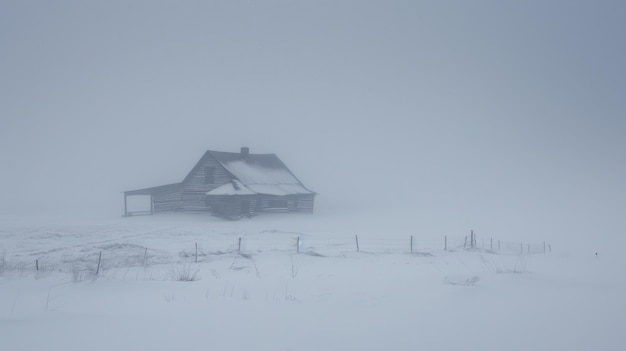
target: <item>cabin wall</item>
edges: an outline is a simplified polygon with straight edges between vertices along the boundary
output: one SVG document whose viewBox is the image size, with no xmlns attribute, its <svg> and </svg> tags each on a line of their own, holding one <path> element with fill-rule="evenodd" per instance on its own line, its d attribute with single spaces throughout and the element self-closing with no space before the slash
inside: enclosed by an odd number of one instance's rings
<svg viewBox="0 0 626 351">
<path fill-rule="evenodd" d="M 206 200 L 206 193 L 216 188 L 229 182 L 233 179 L 232 175 L 218 162 L 211 158 L 207 158 L 200 163 L 191 173 L 183 185 L 182 197 L 183 211 L 209 211 L 210 205 Z M 214 167 L 214 181 L 210 184 L 205 184 L 205 167 Z"/>
<path fill-rule="evenodd" d="M 183 208 L 182 195 L 182 188 L 169 189 L 171 190 L 157 192 L 152 195 L 154 209 L 154 213 L 155 212 L 179 211 Z"/>
<path fill-rule="evenodd" d="M 294 200 L 294 206 L 291 211 L 292 212 L 305 213 L 313 213 L 314 211 L 314 199 L 315 195 L 310 194 L 312 195 L 303 195 L 297 196 Z"/>
<path fill-rule="evenodd" d="M 256 213 L 257 201 L 254 195 L 247 196 L 213 196 L 207 197 L 207 207 L 211 209 L 211 213 L 217 216 L 228 218 L 237 218 L 243 216 L 251 216 Z"/>
<path fill-rule="evenodd" d="M 290 195 L 284 196 L 262 195 L 257 195 L 257 203 L 256 212 L 285 212 L 308 213 L 313 213 L 314 203 L 314 195 Z"/>
</svg>

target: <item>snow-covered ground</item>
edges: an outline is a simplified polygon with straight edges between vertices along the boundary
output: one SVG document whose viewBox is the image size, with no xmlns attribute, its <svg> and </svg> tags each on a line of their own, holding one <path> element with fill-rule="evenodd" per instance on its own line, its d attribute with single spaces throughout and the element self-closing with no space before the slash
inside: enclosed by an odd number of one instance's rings
<svg viewBox="0 0 626 351">
<path fill-rule="evenodd" d="M 611 350 L 621 349 L 623 328 L 626 324 L 626 282 L 622 270 L 626 259 L 579 248 L 565 249 L 562 242 L 547 242 L 548 252 L 543 254 L 543 241 L 524 243 L 522 238 L 484 238 L 478 233 L 477 248 L 466 248 L 465 233 L 449 234 L 445 251 L 443 235 L 394 230 L 382 231 L 383 226 L 349 225 L 336 219 L 316 216 L 271 215 L 231 222 L 200 215 L 162 215 L 92 221 L 4 216 L 0 228 L 0 350 L 176 350 L 180 349 L 253 350 Z M 490 250 L 501 240 L 501 250 Z M 410 236 L 414 241 L 411 254 Z"/>
</svg>

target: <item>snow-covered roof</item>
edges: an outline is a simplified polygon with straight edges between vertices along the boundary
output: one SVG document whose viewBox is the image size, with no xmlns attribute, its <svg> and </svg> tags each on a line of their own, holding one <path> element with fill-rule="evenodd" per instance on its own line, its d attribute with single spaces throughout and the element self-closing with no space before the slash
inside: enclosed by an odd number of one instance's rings
<svg viewBox="0 0 626 351">
<path fill-rule="evenodd" d="M 222 163 L 224 167 L 240 181 L 244 184 L 299 184 L 299 182 L 289 171 L 284 168 L 272 168 L 257 164 L 240 160 Z"/>
<path fill-rule="evenodd" d="M 206 195 L 211 195 L 215 196 L 220 195 L 250 195 L 261 194 L 281 196 L 288 195 L 309 194 L 313 193 L 299 184 L 256 184 L 244 185 L 237 180 L 232 180 L 232 181 L 221 186 L 206 193 Z"/>
<path fill-rule="evenodd" d="M 253 193 L 251 194 L 263 194 L 281 196 L 288 195 L 311 194 L 316 194 L 307 189 L 289 170 L 275 154 L 249 154 L 244 157 L 240 154 L 236 153 L 218 152 L 212 151 L 211 154 L 224 168 L 236 178 L 237 183 L 232 184 L 241 184 L 241 190 L 235 190 L 232 185 L 223 186 L 207 193 L 207 195 L 219 195 L 215 192 L 219 189 L 220 195 L 229 195 L 244 194 L 244 187 Z"/>
<path fill-rule="evenodd" d="M 221 186 L 206 193 L 206 195 L 252 195 L 257 194 L 236 180 L 232 180 L 232 181 Z"/>
<path fill-rule="evenodd" d="M 260 194 L 275 195 L 280 196 L 289 195 L 312 194 L 314 193 L 299 184 L 251 184 L 246 186 L 256 193 Z"/>
</svg>

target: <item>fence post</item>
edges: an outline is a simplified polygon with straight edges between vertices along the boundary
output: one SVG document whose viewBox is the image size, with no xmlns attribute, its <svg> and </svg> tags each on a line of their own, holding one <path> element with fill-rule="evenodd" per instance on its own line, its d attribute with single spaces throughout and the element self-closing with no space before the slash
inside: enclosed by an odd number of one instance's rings
<svg viewBox="0 0 626 351">
<path fill-rule="evenodd" d="M 355 239 L 356 243 L 357 252 L 360 252 L 358 237 L 358 235 L 355 235 Z"/>
<path fill-rule="evenodd" d="M 467 246 L 467 241 L 468 237 L 466 236 L 465 235 L 464 246 L 464 250 Z"/>
<path fill-rule="evenodd" d="M 238 254 L 241 254 L 241 239 L 242 241 L 241 237 L 239 237 L 238 242 Z"/>
<path fill-rule="evenodd" d="M 447 251 L 447 236 L 444 236 L 444 251 Z"/>
<path fill-rule="evenodd" d="M 147 261 L 147 254 L 148 248 L 145 248 L 144 256 L 143 261 L 143 265 L 145 266 L 147 262 L 146 259 Z"/>
<path fill-rule="evenodd" d="M 297 253 L 300 253 L 299 246 L 300 248 L 300 237 L 297 237 L 296 247 Z"/>
<path fill-rule="evenodd" d="M 493 238 L 490 238 L 490 251 L 493 251 Z"/>
<path fill-rule="evenodd" d="M 413 235 L 411 235 L 410 242 L 410 251 L 412 255 L 413 252 Z"/>
<path fill-rule="evenodd" d="M 96 274 L 97 276 L 99 273 L 100 266 L 101 264 L 101 259 L 102 253 L 100 250 L 99 255 L 99 257 L 98 262 Z"/>
<path fill-rule="evenodd" d="M 195 243 L 195 263 L 199 262 L 198 261 L 198 245 L 199 244 Z"/>
<path fill-rule="evenodd" d="M 39 271 L 39 267 L 38 260 L 39 259 L 35 260 L 36 270 Z"/>
<path fill-rule="evenodd" d="M 545 255 L 546 251 L 546 243 L 544 240 L 543 245 L 543 252 Z"/>
</svg>

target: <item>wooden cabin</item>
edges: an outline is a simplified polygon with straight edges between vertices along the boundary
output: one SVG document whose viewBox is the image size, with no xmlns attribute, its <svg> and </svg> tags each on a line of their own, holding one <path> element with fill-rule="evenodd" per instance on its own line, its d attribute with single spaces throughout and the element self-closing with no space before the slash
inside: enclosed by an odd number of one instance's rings
<svg viewBox="0 0 626 351">
<path fill-rule="evenodd" d="M 306 188 L 275 154 L 251 154 L 248 147 L 242 147 L 239 153 L 212 151 L 207 151 L 187 175 L 182 182 L 154 187 L 124 192 L 124 216 L 131 216 L 137 214 L 151 214 L 161 212 L 207 212 L 218 216 L 232 219 L 269 212 L 313 213 L 315 192 Z M 150 196 L 150 211 L 133 212 L 128 210 L 128 196 Z"/>
</svg>

